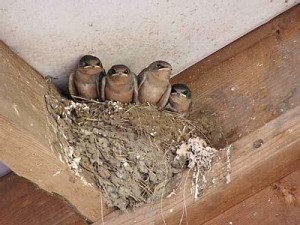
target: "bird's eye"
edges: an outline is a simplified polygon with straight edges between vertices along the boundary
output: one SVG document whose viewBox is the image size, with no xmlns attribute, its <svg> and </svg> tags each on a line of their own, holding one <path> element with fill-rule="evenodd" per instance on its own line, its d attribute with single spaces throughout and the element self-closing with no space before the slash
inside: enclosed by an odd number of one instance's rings
<svg viewBox="0 0 300 225">
<path fill-rule="evenodd" d="M 182 92 L 184 93 L 182 94 L 187 95 L 188 93 L 188 91 L 186 90 Z"/>
<path fill-rule="evenodd" d="M 84 67 L 88 65 L 86 62 L 82 61 L 81 63 L 82 67 Z"/>
<path fill-rule="evenodd" d="M 123 72 L 126 74 L 130 73 L 129 72 L 129 70 L 127 69 Z"/>
<path fill-rule="evenodd" d="M 160 69 L 164 67 L 160 64 L 157 64 L 157 68 Z"/>
<path fill-rule="evenodd" d="M 178 91 L 175 90 L 173 86 L 172 85 L 171 93 L 176 93 Z"/>
<path fill-rule="evenodd" d="M 100 66 L 101 66 L 101 63 L 99 62 L 95 65 Z"/>
<path fill-rule="evenodd" d="M 115 74 L 117 72 L 113 69 L 111 69 L 111 74 Z"/>
</svg>

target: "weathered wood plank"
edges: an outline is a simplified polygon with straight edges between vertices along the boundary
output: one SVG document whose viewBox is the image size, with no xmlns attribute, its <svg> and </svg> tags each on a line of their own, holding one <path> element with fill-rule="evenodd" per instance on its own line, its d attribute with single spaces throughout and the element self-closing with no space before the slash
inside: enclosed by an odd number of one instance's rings
<svg viewBox="0 0 300 225">
<path fill-rule="evenodd" d="M 221 50 L 178 75 L 173 78 L 172 83 L 185 83 L 189 85 L 192 91 L 194 104 L 192 117 L 196 118 L 200 110 L 208 110 L 218 115 L 230 143 L 248 134 L 264 124 L 290 109 L 300 104 L 300 31 L 300 6 L 298 5 L 267 24 L 257 29 Z"/>
<path fill-rule="evenodd" d="M 250 198 L 242 202 L 206 223 L 205 225 L 243 224 L 252 225 L 262 224 L 265 225 L 281 225 L 285 224 L 296 225 L 300 223 L 300 170 L 298 170 L 293 173 L 271 185 Z"/>
<path fill-rule="evenodd" d="M 47 89 L 44 79 L 26 63 L 7 48 L 4 43 L 0 42 L 0 112 L 0 160 L 4 162 L 16 173 L 32 181 L 46 191 L 56 193 L 64 197 L 73 205 L 85 216 L 91 220 L 96 220 L 100 218 L 101 211 L 100 202 L 100 194 L 97 188 L 90 186 L 86 186 L 79 178 L 74 176 L 68 168 L 55 155 L 52 145 L 56 140 L 49 125 L 51 119 L 48 115 L 44 99 Z M 108 212 L 105 208 L 104 213 Z"/>
<path fill-rule="evenodd" d="M 12 173 L 0 179 L 0 191 L 1 195 L 0 202 L 0 224 L 7 225 L 22 225 L 26 224 L 35 225 L 51 225 L 55 224 L 60 225 L 72 224 L 83 225 L 87 223 L 73 211 L 74 210 L 63 201 L 56 196 L 51 195 L 40 189 L 24 178 L 18 177 L 16 174 Z"/>
</svg>

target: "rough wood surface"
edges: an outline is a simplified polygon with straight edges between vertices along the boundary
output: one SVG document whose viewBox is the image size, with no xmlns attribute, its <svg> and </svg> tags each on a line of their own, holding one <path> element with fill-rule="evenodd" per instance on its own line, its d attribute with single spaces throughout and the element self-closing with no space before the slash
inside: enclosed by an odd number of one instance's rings
<svg viewBox="0 0 300 225">
<path fill-rule="evenodd" d="M 54 195 L 50 195 L 27 180 L 18 176 L 13 173 L 11 173 L 0 179 L 0 191 L 1 195 L 0 202 L 0 224 L 5 225 L 55 225 L 85 225 L 86 223 L 83 219 L 74 212 L 74 210 L 58 197 Z"/>
<path fill-rule="evenodd" d="M 300 224 L 300 170 L 295 171 L 295 172 L 273 184 L 246 200 L 242 202 L 208 222 L 204 225 L 234 225 L 239 224 L 256 225 L 260 224 L 267 225 L 282 225 L 287 224 L 292 225 L 296 225 Z"/>
<path fill-rule="evenodd" d="M 96 220 L 100 218 L 101 211 L 99 191 L 95 188 L 90 186 L 86 186 L 79 178 L 74 176 L 69 170 L 55 155 L 52 146 L 54 144 L 55 138 L 52 131 L 49 127 L 50 119 L 45 106 L 44 95 L 47 90 L 44 79 L 26 63 L 7 48 L 4 43 L 0 42 L 0 112 L 0 160 L 4 162 L 16 173 L 32 181 L 42 188 L 49 192 L 57 193 L 65 198 L 90 220 Z M 103 213 L 108 213 L 105 209 Z"/>
<path fill-rule="evenodd" d="M 192 91 L 193 103 L 193 108 L 192 117 L 196 117 L 200 110 L 209 110 L 213 113 L 217 114 L 223 126 L 225 132 L 228 137 L 229 142 L 233 142 L 239 138 L 248 134 L 264 124 L 290 109 L 300 104 L 300 22 L 300 6 L 298 5 L 271 21 L 267 24 L 257 29 L 209 57 L 193 66 L 172 79 L 172 83 L 185 83 L 189 85 Z"/>
</svg>

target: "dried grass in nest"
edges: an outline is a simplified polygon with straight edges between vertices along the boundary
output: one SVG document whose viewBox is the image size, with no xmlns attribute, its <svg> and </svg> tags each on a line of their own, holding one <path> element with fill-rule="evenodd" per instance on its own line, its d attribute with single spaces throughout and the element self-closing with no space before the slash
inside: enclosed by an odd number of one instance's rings
<svg viewBox="0 0 300 225">
<path fill-rule="evenodd" d="M 208 147 L 201 137 L 209 141 L 210 132 L 200 124 L 196 124 L 176 114 L 167 112 L 160 112 L 155 107 L 147 105 L 127 105 L 116 102 L 88 102 L 76 103 L 50 92 L 45 97 L 48 110 L 56 121 L 58 142 L 60 147 L 59 153 L 64 160 L 77 175 L 85 174 L 86 179 L 95 183 L 101 190 L 105 201 L 108 206 L 113 206 L 123 210 L 160 199 L 164 195 L 170 194 L 170 182 L 174 175 L 188 167 L 200 168 L 201 172 L 210 168 L 210 164 L 216 150 Z M 203 145 L 201 149 L 207 150 L 202 158 L 199 154 L 199 146 L 194 147 L 198 142 Z M 196 161 L 201 159 L 205 164 Z"/>
</svg>

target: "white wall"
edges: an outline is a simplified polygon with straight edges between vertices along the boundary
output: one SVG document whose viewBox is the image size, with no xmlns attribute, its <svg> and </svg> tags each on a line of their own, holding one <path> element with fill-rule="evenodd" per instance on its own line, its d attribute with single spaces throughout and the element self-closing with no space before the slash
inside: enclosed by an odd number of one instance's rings
<svg viewBox="0 0 300 225">
<path fill-rule="evenodd" d="M 173 66 L 175 74 L 183 70 L 279 14 L 299 2 L 299 0 L 183 0 L 101 0 L 95 1 L 73 0 L 16 0 L 12 1 L 0 0 L 0 38 L 4 41 L 42 74 L 58 77 L 60 84 L 74 67 L 79 57 L 84 54 L 93 54 L 100 57 L 107 70 L 112 65 L 118 63 L 126 64 L 136 73 L 151 62 L 157 59 L 168 60 Z"/>
</svg>

